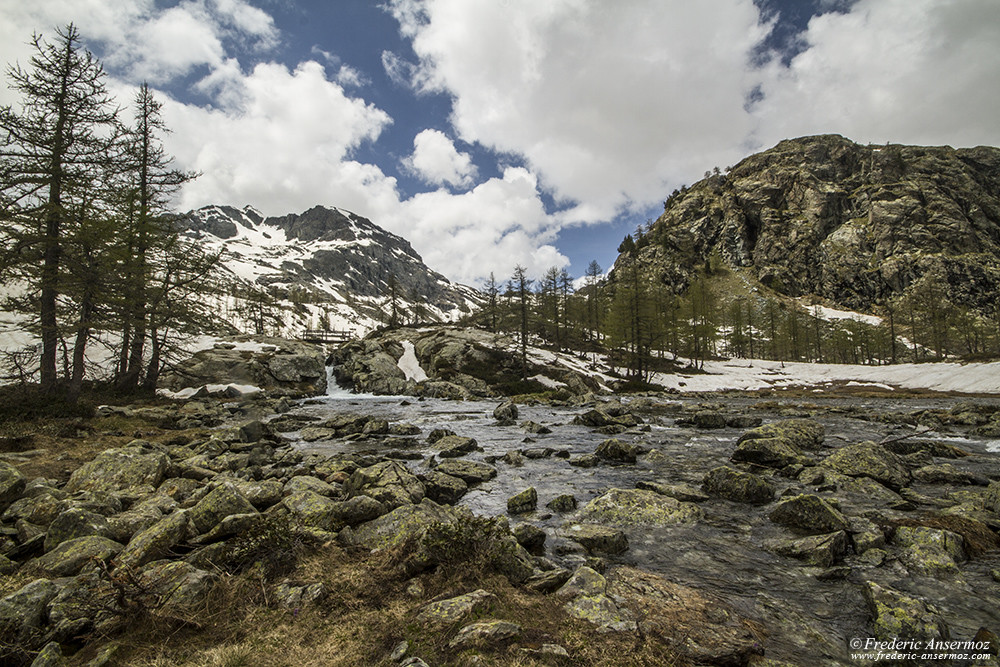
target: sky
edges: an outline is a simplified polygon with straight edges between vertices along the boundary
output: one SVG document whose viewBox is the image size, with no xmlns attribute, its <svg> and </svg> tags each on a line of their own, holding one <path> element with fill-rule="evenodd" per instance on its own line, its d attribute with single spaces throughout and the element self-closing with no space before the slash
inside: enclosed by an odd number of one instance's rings
<svg viewBox="0 0 1000 667">
<path fill-rule="evenodd" d="M 787 138 L 822 133 L 839 133 L 857 142 L 967 146 L 1000 144 L 1000 0 L 373 0 L 0 0 L 0 63 L 28 63 L 30 35 L 75 22 L 87 47 L 103 60 L 111 88 L 126 108 L 139 84 L 147 81 L 164 104 L 165 146 L 180 168 L 202 173 L 178 194 L 178 211 L 214 204 L 251 205 L 267 215 L 298 213 L 318 204 L 350 210 L 409 240 L 430 267 L 461 283 L 480 284 L 492 272 L 502 282 L 519 263 L 537 278 L 553 265 L 581 277 L 592 259 L 609 270 L 623 235 L 657 217 L 669 192 Z M 0 104 L 17 104 L 16 94 L 0 87 Z"/>
</svg>

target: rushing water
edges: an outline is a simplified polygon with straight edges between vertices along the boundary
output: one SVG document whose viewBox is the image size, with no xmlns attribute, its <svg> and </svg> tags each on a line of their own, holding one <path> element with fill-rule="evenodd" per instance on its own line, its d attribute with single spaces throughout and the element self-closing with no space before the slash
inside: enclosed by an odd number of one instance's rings
<svg viewBox="0 0 1000 667">
<path fill-rule="evenodd" d="M 700 503 L 706 517 L 695 524 L 658 528 L 629 528 L 630 550 L 609 561 L 637 566 L 725 599 L 744 616 L 759 622 L 771 632 L 765 644 L 767 657 L 803 664 L 845 664 L 848 660 L 847 643 L 851 637 L 866 637 L 869 614 L 860 591 L 862 576 L 903 587 L 936 605 L 950 624 L 953 638 L 971 639 L 980 625 L 1000 631 L 1000 592 L 989 571 L 1000 566 L 996 552 L 962 565 L 962 575 L 954 580 L 906 580 L 906 571 L 892 563 L 877 570 L 858 565 L 846 579 L 819 582 L 816 569 L 764 550 L 765 540 L 789 536 L 787 530 L 770 522 L 760 508 L 714 499 Z M 603 465 L 588 469 L 570 466 L 563 457 L 526 458 L 522 467 L 494 461 L 499 476 L 471 490 L 460 502 L 478 514 L 505 515 L 507 498 L 532 485 L 538 492 L 538 511 L 510 519 L 513 525 L 526 520 L 547 531 L 546 555 L 571 567 L 584 559 L 578 548 L 555 534 L 569 517 L 547 511 L 545 504 L 558 495 L 572 493 L 581 507 L 611 487 L 632 488 L 641 480 L 699 485 L 707 470 L 727 463 L 741 429 L 704 431 L 673 424 L 687 405 L 697 403 L 696 399 L 678 399 L 646 418 L 648 424 L 616 437 L 658 450 L 663 456 L 644 456 L 634 465 Z M 422 456 L 407 463 L 418 470 L 434 452 L 426 446 L 426 436 L 433 428 L 448 428 L 460 435 L 476 438 L 482 450 L 465 456 L 470 460 L 483 460 L 528 447 L 548 448 L 575 456 L 591 453 L 605 437 L 571 421 L 583 408 L 542 405 L 520 406 L 519 424 L 528 419 L 550 427 L 552 434 L 530 435 L 520 426 L 497 426 L 492 414 L 497 402 L 357 396 L 332 387 L 329 396 L 304 402 L 295 412 L 322 418 L 344 413 L 368 415 L 421 427 L 412 451 Z M 811 416 L 827 426 L 827 447 L 912 432 L 912 428 L 867 421 L 858 416 L 866 410 L 888 412 L 950 407 L 955 401 L 943 398 L 901 399 L 817 399 L 803 405 L 792 400 L 772 402 L 763 408 L 752 398 L 715 399 L 731 412 L 757 413 L 767 421 L 794 416 Z M 949 463 L 991 478 L 1000 478 L 997 441 L 969 438 L 957 432 L 929 433 L 975 454 Z M 382 453 L 372 441 L 298 442 L 305 451 Z M 799 487 L 794 480 L 774 476 L 779 492 Z M 920 493 L 941 495 L 949 489 L 918 488 Z"/>
</svg>

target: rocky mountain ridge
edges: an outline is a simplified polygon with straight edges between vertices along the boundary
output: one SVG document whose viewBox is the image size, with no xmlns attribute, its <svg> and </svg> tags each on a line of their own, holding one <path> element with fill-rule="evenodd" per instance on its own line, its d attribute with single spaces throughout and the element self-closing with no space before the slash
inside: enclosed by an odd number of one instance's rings
<svg viewBox="0 0 1000 667">
<path fill-rule="evenodd" d="M 783 141 L 766 151 L 750 156 L 723 173 L 707 174 L 706 178 L 670 196 L 661 215 L 629 255 L 677 291 L 683 290 L 712 255 L 731 267 L 741 267 L 761 285 L 792 297 L 811 295 L 852 310 L 867 311 L 932 279 L 942 286 L 951 302 L 989 313 L 996 312 L 1000 290 L 1000 149 L 992 147 L 963 148 L 857 144 L 838 135 L 821 135 Z"/>
<path fill-rule="evenodd" d="M 390 317 L 392 293 L 396 294 L 398 317 L 403 321 L 416 320 L 434 322 L 451 321 L 480 303 L 481 297 L 474 288 L 456 284 L 426 266 L 407 240 L 384 230 L 362 216 L 339 209 L 316 206 L 302 213 L 266 218 L 252 207 L 208 206 L 185 214 L 179 223 L 187 236 L 211 251 L 224 250 L 224 264 L 235 280 L 264 289 L 286 306 L 285 320 L 290 331 L 312 328 L 347 329 L 359 333 L 373 329 Z"/>
</svg>

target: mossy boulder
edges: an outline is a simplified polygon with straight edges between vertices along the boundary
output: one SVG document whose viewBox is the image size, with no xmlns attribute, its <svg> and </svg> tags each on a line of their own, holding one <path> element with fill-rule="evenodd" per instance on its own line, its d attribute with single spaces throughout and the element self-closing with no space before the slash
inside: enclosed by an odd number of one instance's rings
<svg viewBox="0 0 1000 667">
<path fill-rule="evenodd" d="M 920 640 L 939 639 L 949 639 L 949 629 L 937 609 L 923 601 L 904 594 L 890 587 L 867 581 L 862 589 L 872 617 L 874 637 L 879 640 L 890 640 L 900 638 Z"/>
<path fill-rule="evenodd" d="M 188 511 L 188 517 L 198 533 L 204 533 L 210 530 L 227 516 L 238 514 L 249 514 L 256 513 L 256 508 L 244 497 L 235 484 L 228 482 L 221 484 L 211 491 Z"/>
<path fill-rule="evenodd" d="M 79 508 L 70 508 L 54 519 L 48 527 L 44 544 L 45 551 L 49 552 L 61 543 L 67 540 L 90 535 L 109 536 L 110 530 L 107 519 L 102 515 Z"/>
<path fill-rule="evenodd" d="M 575 497 L 571 494 L 560 494 L 547 503 L 545 506 L 555 512 L 562 512 L 560 513 L 571 512 L 577 508 L 577 502 Z"/>
<path fill-rule="evenodd" d="M 817 449 L 822 446 L 825 435 L 825 426 L 813 420 L 796 418 L 778 421 L 763 425 L 745 432 L 738 441 L 738 445 L 749 440 L 779 438 L 785 441 L 792 447 L 799 450 Z"/>
<path fill-rule="evenodd" d="M 567 526 L 560 531 L 560 535 L 578 543 L 590 552 L 595 553 L 618 554 L 622 553 L 628 549 L 628 541 L 624 531 L 618 528 L 602 525 L 582 523 L 575 523 Z"/>
<path fill-rule="evenodd" d="M 859 477 L 868 477 L 894 490 L 898 490 L 908 485 L 911 480 L 910 472 L 902 459 L 882 446 L 870 441 L 865 441 L 844 446 L 824 460 L 823 465 L 848 476 Z"/>
<path fill-rule="evenodd" d="M 623 463 L 635 463 L 639 450 L 637 446 L 631 443 L 627 443 L 618 439 L 613 438 L 605 440 L 598 445 L 594 453 L 599 458 L 607 461 Z"/>
<path fill-rule="evenodd" d="M 314 492 L 306 490 L 298 492 L 284 498 L 281 504 L 286 508 L 306 526 L 326 531 L 334 531 L 340 527 L 340 520 L 338 510 L 338 502 Z"/>
<path fill-rule="evenodd" d="M 395 461 L 385 461 L 371 466 L 359 469 L 353 472 L 344 487 L 349 496 L 367 495 L 391 507 L 398 507 L 405 504 L 418 503 L 424 498 L 425 492 L 424 486 L 420 480 L 403 465 Z"/>
<path fill-rule="evenodd" d="M 637 489 L 646 490 L 684 502 L 699 502 L 707 500 L 711 497 L 695 487 L 685 483 L 670 484 L 658 482 L 639 481 L 635 484 Z"/>
<path fill-rule="evenodd" d="M 85 566 L 93 564 L 94 560 L 107 561 L 119 554 L 124 548 L 122 544 L 98 535 L 90 535 L 63 541 L 52 550 L 31 563 L 34 568 L 50 576 L 73 576 L 79 573 Z"/>
<path fill-rule="evenodd" d="M 507 503 L 507 511 L 511 514 L 520 514 L 530 512 L 536 509 L 538 500 L 536 488 L 530 487 L 508 498 Z"/>
<path fill-rule="evenodd" d="M 584 507 L 580 514 L 582 520 L 590 523 L 611 524 L 621 526 L 665 526 L 695 522 L 703 516 L 700 508 L 694 504 L 684 502 L 646 490 L 613 488 L 592 500 Z"/>
<path fill-rule="evenodd" d="M 432 447 L 439 451 L 439 456 L 445 458 L 456 458 L 477 450 L 478 444 L 476 440 L 472 438 L 455 435 L 447 435 L 438 439 L 433 443 Z"/>
<path fill-rule="evenodd" d="M 752 504 L 764 504 L 772 501 L 776 491 L 775 486 L 769 481 L 758 475 L 737 470 L 726 466 L 722 466 L 714 469 L 705 475 L 702 488 L 706 493 L 736 502 Z"/>
<path fill-rule="evenodd" d="M 461 479 L 470 485 L 487 481 L 493 478 L 498 474 L 496 469 L 486 464 L 472 461 L 451 459 L 438 464 L 435 469 L 438 472 L 457 477 Z"/>
<path fill-rule="evenodd" d="M 144 530 L 135 534 L 117 558 L 118 566 L 134 568 L 169 555 L 171 549 L 193 533 L 194 529 L 185 511 L 175 511 Z"/>
<path fill-rule="evenodd" d="M 471 648 L 479 648 L 495 646 L 514 640 L 521 634 L 521 626 L 507 621 L 491 619 L 473 623 L 463 627 L 449 643 L 450 648 L 461 650 Z"/>
<path fill-rule="evenodd" d="M 757 438 L 744 440 L 738 444 L 731 457 L 732 462 L 743 463 L 751 463 L 766 467 L 779 468 L 798 463 L 807 463 L 808 459 L 802 455 L 801 451 L 790 439 L 781 437 L 771 437 L 769 438 Z"/>
<path fill-rule="evenodd" d="M 157 451 L 150 451 L 137 444 L 117 449 L 110 449 L 100 453 L 92 460 L 74 471 L 64 488 L 66 492 L 72 493 L 82 490 L 113 492 L 146 485 L 157 487 L 163 480 L 170 465 L 170 460 L 167 454 Z"/>
<path fill-rule="evenodd" d="M 346 545 L 361 546 L 371 549 L 383 549 L 399 545 L 412 538 L 419 539 L 434 524 L 451 524 L 469 517 L 468 512 L 440 505 L 426 498 L 417 504 L 403 505 L 380 517 L 361 524 L 355 528 L 342 530 L 337 538 Z"/>
<path fill-rule="evenodd" d="M 2 508 L 18 499 L 25 488 L 26 484 L 26 480 L 17 468 L 5 462 L 0 461 L 0 508 Z"/>
<path fill-rule="evenodd" d="M 901 561 L 912 571 L 934 576 L 959 574 L 957 563 L 964 562 L 967 558 L 963 537 L 951 531 L 927 527 L 900 526 L 896 529 L 893 539 L 893 543 L 904 548 L 900 554 Z"/>
<path fill-rule="evenodd" d="M 678 663 L 704 665 L 756 665 L 753 659 L 763 652 L 763 647 L 751 629 L 751 624 L 734 609 L 723 602 L 692 588 L 669 581 L 663 577 L 629 567 L 617 567 L 608 576 L 607 594 L 634 610 L 640 619 L 637 627 L 643 636 L 661 642 Z"/>
<path fill-rule="evenodd" d="M 160 561 L 149 565 L 140 572 L 139 581 L 146 589 L 157 594 L 164 608 L 172 610 L 188 609 L 197 605 L 205 598 L 218 579 L 217 575 L 201 569 L 183 561 Z"/>
<path fill-rule="evenodd" d="M 272 479 L 258 480 L 234 480 L 234 483 L 241 494 L 258 510 L 264 510 L 280 502 L 283 496 L 284 486 L 280 481 Z"/>
<path fill-rule="evenodd" d="M 444 627 L 453 625 L 467 619 L 473 615 L 485 612 L 498 601 L 495 595 L 483 589 L 478 590 L 451 598 L 430 603 L 421 607 L 417 615 L 417 619 L 423 626 L 438 627 Z"/>
<path fill-rule="evenodd" d="M 11 644 L 18 644 L 24 648 L 30 649 L 40 647 L 42 643 L 41 631 L 45 622 L 48 605 L 59 594 L 60 586 L 56 583 L 47 579 L 36 579 L 0 600 L 0 639 Z"/>
<path fill-rule="evenodd" d="M 837 531 L 832 533 L 812 535 L 803 538 L 771 541 L 767 545 L 768 549 L 776 554 L 803 560 L 812 565 L 823 567 L 831 567 L 847 555 L 850 545 L 849 537 L 845 531 Z"/>
<path fill-rule="evenodd" d="M 608 582 L 604 577 L 589 567 L 580 567 L 565 584 L 556 591 L 557 596 L 570 599 L 563 607 L 570 615 L 590 623 L 598 627 L 599 631 L 611 631 L 634 630 L 636 626 L 631 614 L 620 609 L 607 593 Z"/>
<path fill-rule="evenodd" d="M 424 484 L 426 497 L 438 503 L 445 504 L 455 504 L 468 490 L 468 486 L 465 481 L 457 477 L 434 470 L 420 474 L 419 477 Z"/>
<path fill-rule="evenodd" d="M 311 475 L 296 475 L 286 482 L 283 489 L 283 495 L 290 495 L 300 491 L 308 490 L 327 497 L 333 497 L 339 495 L 340 491 L 339 488 L 320 479 Z"/>
<path fill-rule="evenodd" d="M 849 529 L 849 523 L 842 513 L 824 499 L 810 494 L 802 494 L 784 499 L 775 505 L 768 515 L 771 521 L 803 531 L 810 534 L 831 533 L 837 531 L 844 531 Z"/>
</svg>

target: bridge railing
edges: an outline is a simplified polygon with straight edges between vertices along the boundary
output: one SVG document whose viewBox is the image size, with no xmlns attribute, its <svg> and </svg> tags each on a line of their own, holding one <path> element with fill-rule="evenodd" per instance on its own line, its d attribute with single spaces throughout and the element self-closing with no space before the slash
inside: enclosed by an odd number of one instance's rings
<svg viewBox="0 0 1000 667">
<path fill-rule="evenodd" d="M 309 342 L 334 343 L 341 343 L 346 342 L 354 337 L 353 332 L 348 330 L 305 330 L 300 337 L 301 340 Z"/>
</svg>

